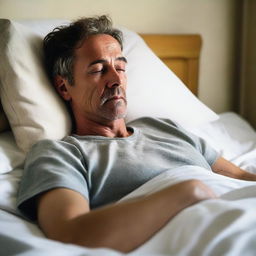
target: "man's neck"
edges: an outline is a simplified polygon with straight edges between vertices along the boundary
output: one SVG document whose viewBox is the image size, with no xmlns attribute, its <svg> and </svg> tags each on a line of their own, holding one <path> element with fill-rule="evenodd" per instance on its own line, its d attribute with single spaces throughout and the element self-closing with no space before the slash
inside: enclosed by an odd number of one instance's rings
<svg viewBox="0 0 256 256">
<path fill-rule="evenodd" d="M 112 121 L 104 122 L 100 122 L 92 120 L 83 120 L 83 122 L 76 122 L 76 125 L 75 134 L 80 135 L 94 135 L 108 137 L 114 138 L 115 137 L 127 137 L 131 135 L 131 132 L 127 130 L 127 128 L 124 119 L 120 119 Z"/>
</svg>

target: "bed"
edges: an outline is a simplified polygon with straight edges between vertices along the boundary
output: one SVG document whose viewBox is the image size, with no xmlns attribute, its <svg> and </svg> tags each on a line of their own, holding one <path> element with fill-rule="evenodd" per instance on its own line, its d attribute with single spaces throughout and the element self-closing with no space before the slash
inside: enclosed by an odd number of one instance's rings
<svg viewBox="0 0 256 256">
<path fill-rule="evenodd" d="M 46 77 L 42 64 L 42 56 L 41 49 L 42 37 L 54 27 L 69 21 L 60 20 L 13 21 L 1 19 L 0 24 L 0 92 L 2 105 L 0 111 L 0 255 L 98 255 L 119 256 L 123 253 L 104 248 L 93 249 L 62 243 L 47 239 L 35 223 L 28 221 L 16 207 L 16 196 L 26 153 L 35 142 L 43 138 L 60 139 L 70 132 L 70 119 L 64 105 L 55 94 Z M 128 109 L 127 122 L 136 118 L 147 115 L 169 118 L 177 122 L 190 132 L 202 137 L 223 156 L 234 163 L 251 172 L 256 172 L 256 133 L 247 121 L 235 113 L 231 112 L 216 114 L 197 98 L 200 52 L 202 41 L 200 35 L 169 35 L 137 34 L 125 28 L 120 27 L 124 34 L 124 53 L 128 60 Z M 240 181 L 230 178 L 224 178 L 216 174 L 210 179 L 204 175 L 204 169 L 185 167 L 167 171 L 151 180 L 121 200 L 144 196 L 165 187 L 187 179 L 196 178 L 206 182 L 221 198 L 202 202 L 184 210 L 177 215 L 162 229 L 144 244 L 129 254 L 134 256 L 167 255 L 255 255 L 256 247 L 256 185 L 252 182 Z M 140 98 L 143 97 L 143 105 Z"/>
</svg>

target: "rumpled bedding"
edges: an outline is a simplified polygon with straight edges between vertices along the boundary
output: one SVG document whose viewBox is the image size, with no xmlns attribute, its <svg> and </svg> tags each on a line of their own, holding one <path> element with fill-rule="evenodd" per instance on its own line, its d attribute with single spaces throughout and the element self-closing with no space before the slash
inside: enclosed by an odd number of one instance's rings
<svg viewBox="0 0 256 256">
<path fill-rule="evenodd" d="M 186 166 L 173 169 L 162 174 L 151 180 L 123 199 L 126 200 L 155 192 L 162 188 L 166 187 L 185 180 L 194 179 L 199 179 L 212 188 L 220 198 L 203 201 L 187 208 L 174 217 L 168 224 L 153 237 L 141 247 L 134 251 L 135 255 L 143 255 L 147 253 L 160 253 L 168 255 L 192 255 L 196 256 L 201 255 L 255 255 L 256 249 L 256 245 L 255 241 L 256 237 L 256 182 L 241 181 L 216 174 L 210 174 L 208 170 L 192 166 Z"/>
<path fill-rule="evenodd" d="M 218 199 L 206 200 L 185 209 L 178 214 L 148 241 L 132 252 L 128 254 L 133 256 L 188 255 L 198 256 L 203 255 L 255 255 L 256 249 L 256 183 L 228 178 L 194 166 L 183 166 L 166 172 L 156 177 L 125 197 L 120 201 L 147 195 L 165 187 L 190 179 L 199 179 L 212 188 L 219 197 Z M 0 255 L 73 255 L 119 256 L 124 254 L 106 248 L 92 249 L 58 242 L 47 239 L 37 226 L 23 218 L 16 208 L 16 195 L 22 171 L 22 166 L 21 162 L 24 156 L 20 155 L 20 161 L 16 160 L 17 164 L 8 165 L 15 169 L 8 172 L 6 171 L 0 175 Z M 233 113 L 226 113 L 221 115 L 219 120 L 212 123 L 191 131 L 206 139 L 223 156 L 249 171 L 256 173 L 256 132 L 240 117 Z M 12 138 L 8 134 L 8 141 Z"/>
</svg>

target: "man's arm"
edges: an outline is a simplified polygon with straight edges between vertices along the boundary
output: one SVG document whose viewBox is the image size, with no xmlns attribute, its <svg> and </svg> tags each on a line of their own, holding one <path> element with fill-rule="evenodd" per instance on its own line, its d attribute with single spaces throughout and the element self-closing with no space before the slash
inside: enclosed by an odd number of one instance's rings
<svg viewBox="0 0 256 256">
<path fill-rule="evenodd" d="M 39 224 L 47 237 L 64 242 L 77 244 L 89 247 L 106 247 L 125 252 L 131 251 L 142 244 L 151 237 L 173 217 L 184 208 L 203 200 L 215 198 L 215 196 L 211 189 L 198 180 L 189 180 L 172 186 L 145 197 L 111 205 L 90 211 L 88 201 L 77 192 L 63 188 L 51 190 L 45 193 L 39 198 L 38 205 L 38 218 Z"/>
<path fill-rule="evenodd" d="M 212 166 L 212 170 L 216 173 L 233 178 L 244 180 L 252 181 L 256 181 L 256 174 L 250 173 L 240 168 L 222 157 L 221 157 L 217 159 L 217 160 Z"/>
</svg>

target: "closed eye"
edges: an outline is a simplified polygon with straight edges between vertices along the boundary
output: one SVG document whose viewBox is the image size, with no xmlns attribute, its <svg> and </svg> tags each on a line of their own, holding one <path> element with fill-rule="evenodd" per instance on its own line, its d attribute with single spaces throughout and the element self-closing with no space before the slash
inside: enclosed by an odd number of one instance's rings
<svg viewBox="0 0 256 256">
<path fill-rule="evenodd" d="M 99 69 L 95 69 L 90 71 L 89 74 L 94 74 L 105 73 L 106 72 L 106 68 L 102 67 L 104 68 Z"/>
<path fill-rule="evenodd" d="M 125 63 L 117 63 L 119 64 L 115 66 L 116 71 L 119 72 L 125 72 L 126 71 L 126 67 Z"/>
<path fill-rule="evenodd" d="M 103 69 L 95 71 L 93 71 L 89 72 L 92 74 L 97 73 L 102 73 L 103 71 Z"/>
<path fill-rule="evenodd" d="M 122 68 L 117 68 L 116 70 L 120 72 L 121 70 L 121 72 L 125 72 L 126 70 Z"/>
</svg>

